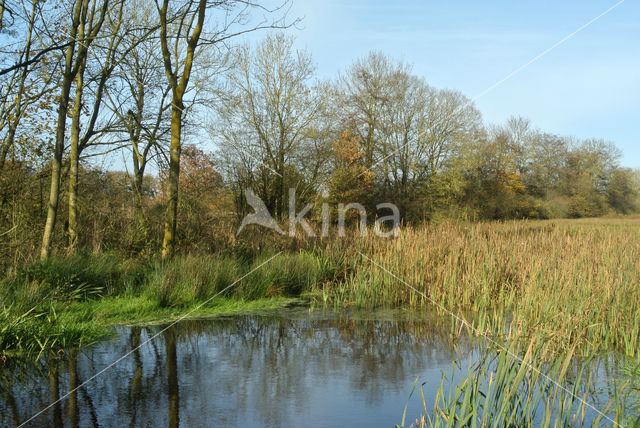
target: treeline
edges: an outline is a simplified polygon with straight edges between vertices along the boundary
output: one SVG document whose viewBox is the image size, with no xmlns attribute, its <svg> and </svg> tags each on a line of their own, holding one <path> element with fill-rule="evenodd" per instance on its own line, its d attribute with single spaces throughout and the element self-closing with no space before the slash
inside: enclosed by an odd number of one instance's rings
<svg viewBox="0 0 640 428">
<path fill-rule="evenodd" d="M 209 1 L 134 0 L 4 1 L 0 15 L 0 130 L 0 254 L 4 264 L 49 257 L 53 249 L 74 253 L 78 248 L 171 254 L 177 249 L 210 251 L 233 243 L 238 222 L 249 210 L 243 192 L 250 187 L 280 221 L 288 219 L 290 189 L 295 189 L 298 212 L 307 202 L 329 202 L 333 209 L 340 203 L 360 203 L 374 215 L 377 203 L 394 202 L 406 223 L 428 221 L 439 218 L 488 219 L 579 217 L 638 211 L 639 173 L 619 166 L 620 151 L 611 143 L 595 139 L 580 141 L 539 131 L 527 120 L 515 117 L 500 126 L 487 126 L 470 100 L 458 91 L 433 88 L 411 71 L 411 67 L 373 51 L 333 79 L 318 81 L 310 54 L 295 49 L 293 38 L 272 32 L 257 44 L 236 44 L 239 35 L 267 28 L 286 29 L 298 21 L 287 17 L 288 2 L 271 9 L 258 3 L 237 0 Z"/>
<path fill-rule="evenodd" d="M 253 188 L 272 211 L 286 217 L 289 187 L 311 200 L 324 198 L 335 204 L 359 202 L 373 211 L 378 202 L 394 202 L 405 221 L 412 222 L 448 216 L 476 219 L 500 219 L 598 216 L 613 212 L 627 214 L 638 209 L 638 172 L 619 167 L 620 152 L 612 143 L 594 139 L 579 141 L 543 132 L 533 127 L 528 120 L 514 116 L 501 126 L 484 126 L 480 113 L 469 99 L 459 92 L 434 88 L 412 73 L 408 65 L 392 61 L 380 53 L 374 52 L 356 62 L 337 78 L 327 82 L 314 82 L 310 57 L 293 49 L 293 40 L 282 36 L 269 37 L 255 48 L 243 47 L 227 77 L 229 95 L 222 104 L 221 114 L 210 134 L 219 148 L 219 165 L 227 181 L 235 190 L 242 211 L 242 188 Z"/>
</svg>

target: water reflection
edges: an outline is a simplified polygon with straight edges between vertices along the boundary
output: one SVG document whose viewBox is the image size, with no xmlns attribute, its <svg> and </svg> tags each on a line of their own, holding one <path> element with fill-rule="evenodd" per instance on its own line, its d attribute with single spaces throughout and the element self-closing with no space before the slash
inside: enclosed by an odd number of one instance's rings
<svg viewBox="0 0 640 428">
<path fill-rule="evenodd" d="M 454 359 L 465 361 L 470 355 L 472 346 L 461 338 L 454 349 L 447 327 L 432 320 L 378 313 L 365 319 L 355 315 L 321 314 L 299 310 L 277 315 L 252 315 L 181 322 L 151 342 L 136 348 L 162 327 L 142 327 L 119 328 L 117 340 L 102 343 L 82 352 L 71 351 L 65 357 L 27 367 L 14 362 L 0 370 L 0 425 L 16 426 L 132 349 L 137 349 L 127 358 L 33 421 L 29 426 L 233 426 L 330 426 L 353 425 L 388 426 L 398 423 L 416 377 L 426 382 L 425 395 L 427 402 L 433 402 L 443 371 L 448 373 Z M 414 399 L 407 414 L 420 414 L 420 404 Z"/>
</svg>

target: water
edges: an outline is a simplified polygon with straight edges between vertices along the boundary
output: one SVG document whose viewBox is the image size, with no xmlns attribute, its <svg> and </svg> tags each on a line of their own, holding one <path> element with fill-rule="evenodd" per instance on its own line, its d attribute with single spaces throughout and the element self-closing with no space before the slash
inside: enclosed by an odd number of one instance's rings
<svg viewBox="0 0 640 428">
<path fill-rule="evenodd" d="M 453 360 L 464 366 L 474 359 L 473 347 L 464 340 L 458 340 L 455 349 L 446 328 L 433 320 L 389 313 L 361 314 L 321 313 L 298 309 L 275 315 L 257 314 L 180 322 L 80 389 L 76 394 L 32 421 L 28 426 L 225 426 L 302 426 L 315 427 L 358 426 L 391 427 L 400 422 L 405 405 L 409 402 L 407 418 L 410 422 L 421 413 L 421 403 L 416 396 L 408 400 L 417 376 L 424 385 L 426 402 L 432 404 L 443 373 L 450 373 Z M 42 364 L 37 368 L 17 365 L 0 369 L 0 425 L 17 426 L 67 392 L 70 386 L 78 385 L 162 329 L 156 327 L 119 327 L 115 340 L 100 343 L 79 353 L 71 352 L 56 363 Z"/>
</svg>

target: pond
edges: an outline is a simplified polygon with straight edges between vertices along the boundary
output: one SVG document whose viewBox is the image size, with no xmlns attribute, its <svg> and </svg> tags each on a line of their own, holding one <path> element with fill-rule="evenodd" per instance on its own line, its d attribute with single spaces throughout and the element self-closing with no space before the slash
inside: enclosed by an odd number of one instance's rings
<svg viewBox="0 0 640 428">
<path fill-rule="evenodd" d="M 114 338 L 78 352 L 70 352 L 54 362 L 42 363 L 36 367 L 17 364 L 1 369 L 0 425 L 18 426 L 75 386 L 81 384 L 133 349 L 131 354 L 83 386 L 78 391 L 29 422 L 26 426 L 253 426 L 307 426 L 311 427 L 362 426 L 392 427 L 401 421 L 404 408 L 408 402 L 407 418 L 410 422 L 422 413 L 422 403 L 416 395 L 409 399 L 416 378 L 423 382 L 426 402 L 431 407 L 443 374 L 449 374 L 454 360 L 463 368 L 473 360 L 476 352 L 468 339 L 457 338 L 454 345 L 446 327 L 435 319 L 395 312 L 355 313 L 319 312 L 302 308 L 267 314 L 250 314 L 179 322 L 145 345 L 147 339 L 161 331 L 163 326 L 137 327 L 118 327 Z"/>
</svg>

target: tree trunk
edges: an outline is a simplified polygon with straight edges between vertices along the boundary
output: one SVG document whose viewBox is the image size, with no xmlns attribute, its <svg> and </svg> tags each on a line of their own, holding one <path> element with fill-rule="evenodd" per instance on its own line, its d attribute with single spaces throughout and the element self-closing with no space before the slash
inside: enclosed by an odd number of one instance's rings
<svg viewBox="0 0 640 428">
<path fill-rule="evenodd" d="M 162 251 L 162 258 L 165 259 L 171 255 L 174 249 L 177 220 L 178 194 L 180 165 L 182 113 L 180 106 L 174 101 L 172 109 L 171 122 L 171 140 L 169 166 L 169 173 L 167 181 L 167 203 Z"/>
<path fill-rule="evenodd" d="M 142 201 L 142 194 L 144 174 L 144 169 L 141 169 L 136 153 L 134 152 L 133 158 L 134 172 L 133 186 L 134 196 L 134 201 L 136 212 L 139 232 L 142 238 L 146 241 L 148 234 L 148 226 Z"/>
<path fill-rule="evenodd" d="M 3 23 L 4 11 L 5 7 L 4 4 L 4 0 L 0 0 L 0 30 L 4 29 L 3 28 Z"/>
<path fill-rule="evenodd" d="M 41 261 L 45 261 L 50 256 L 51 245 L 56 221 L 60 188 L 60 182 L 63 150 L 65 119 L 61 119 L 61 115 L 66 119 L 67 102 L 63 108 L 62 103 L 59 109 L 58 128 L 53 158 L 51 166 L 51 180 L 47 213 L 47 217 L 44 230 L 40 256 Z"/>
<path fill-rule="evenodd" d="M 288 201 L 288 191 L 285 190 L 285 180 L 284 173 L 285 175 L 284 160 L 284 153 L 282 150 L 278 159 L 278 173 L 280 174 L 278 178 L 278 197 L 279 203 L 278 212 L 276 215 L 282 219 L 287 218 L 288 214 L 288 210 L 285 206 L 285 201 L 289 202 Z"/>
<path fill-rule="evenodd" d="M 69 156 L 70 165 L 69 172 L 69 179 L 68 218 L 68 230 L 69 242 L 68 250 L 70 254 L 74 253 L 77 247 L 78 235 L 77 214 L 78 210 L 77 205 L 78 183 L 78 165 L 79 163 L 77 143 L 74 147 L 72 144 Z"/>
<path fill-rule="evenodd" d="M 72 121 L 70 141 L 69 166 L 69 185 L 68 190 L 69 194 L 68 205 L 68 224 L 69 246 L 69 252 L 74 253 L 77 246 L 78 234 L 77 216 L 78 210 L 77 206 L 78 184 L 79 153 L 80 125 L 80 117 L 82 109 L 82 100 L 83 82 L 84 64 L 81 63 L 76 84 L 76 90 L 74 104 L 72 110 Z"/>
<path fill-rule="evenodd" d="M 65 56 L 65 66 L 59 103 L 55 144 L 51 168 L 51 181 L 46 221 L 43 236 L 40 255 L 40 259 L 44 261 L 49 257 L 56 220 L 57 215 L 60 187 L 60 183 L 64 145 L 65 131 L 69 97 L 72 82 L 75 76 L 73 68 L 73 59 L 75 48 L 75 41 L 79 26 L 80 14 L 82 7 L 82 2 L 77 0 L 75 7 L 73 20 L 69 37 L 71 43 L 67 48 Z"/>
<path fill-rule="evenodd" d="M 15 134 L 16 130 L 14 126 L 10 126 L 7 134 L 7 138 L 2 142 L 2 146 L 0 148 L 0 176 L 4 171 L 4 165 L 10 149 L 13 145 L 15 138 Z"/>
<path fill-rule="evenodd" d="M 137 114 L 134 116 L 133 114 L 129 115 L 129 131 L 132 148 L 133 167 L 134 173 L 132 183 L 134 195 L 134 202 L 136 211 L 139 235 L 145 242 L 145 246 L 148 238 L 148 226 L 142 202 L 142 195 L 144 180 L 144 172 L 146 167 L 148 151 L 152 143 L 148 142 L 146 147 L 141 155 L 139 148 L 140 136 L 142 132 L 142 114 L 144 110 L 145 98 L 145 88 L 141 75 L 137 79 L 137 98 L 136 102 L 137 108 Z M 162 107 L 159 113 L 159 119 L 162 115 Z"/>
<path fill-rule="evenodd" d="M 168 81 L 171 87 L 172 94 L 171 139 L 169 169 L 169 174 L 167 182 L 167 195 L 168 201 L 166 213 L 162 252 L 162 258 L 166 260 L 174 251 L 177 220 L 179 174 L 180 164 L 181 142 L 182 113 L 184 108 L 183 99 L 189 81 L 195 53 L 203 26 L 207 4 L 207 0 L 199 0 L 197 8 L 197 22 L 190 37 L 187 34 L 187 50 L 181 75 L 179 80 L 171 64 L 171 54 L 168 47 L 167 28 L 167 20 L 168 0 L 164 0 L 162 6 L 159 10 L 160 18 L 160 42 L 163 55 L 163 60 Z"/>
</svg>

